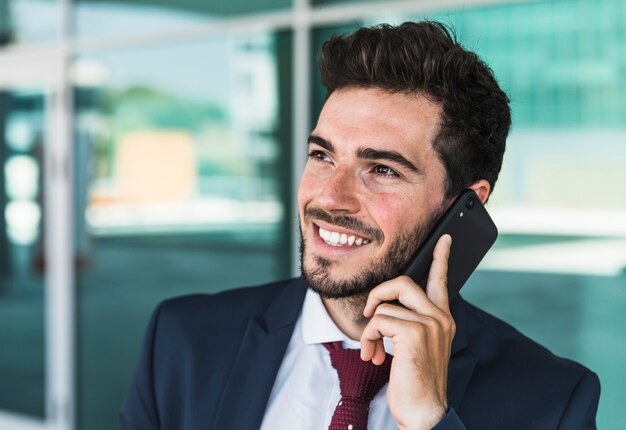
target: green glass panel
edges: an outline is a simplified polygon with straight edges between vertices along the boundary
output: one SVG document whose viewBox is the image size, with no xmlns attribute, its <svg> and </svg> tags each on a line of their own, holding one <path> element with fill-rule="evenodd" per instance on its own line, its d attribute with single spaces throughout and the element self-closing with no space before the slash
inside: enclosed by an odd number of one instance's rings
<svg viewBox="0 0 626 430">
<path fill-rule="evenodd" d="M 45 262 L 43 254 L 42 226 L 43 220 L 41 180 L 42 153 L 42 141 L 44 129 L 44 96 L 39 90 L 13 90 L 0 93 L 0 302 L 0 410 L 32 416 L 44 417 L 44 337 L 44 274 Z"/>
<path fill-rule="evenodd" d="M 291 192 L 290 65 L 290 34 L 257 33 L 237 36 L 222 36 L 203 42 L 77 58 L 76 64 L 77 184 L 87 184 L 77 195 L 76 208 L 83 225 L 78 243 L 82 264 L 78 279 L 79 375 L 79 428 L 104 429 L 116 428 L 117 414 L 131 378 L 150 311 L 164 298 L 193 292 L 208 293 L 288 277 L 291 264 L 289 253 Z"/>
<path fill-rule="evenodd" d="M 3 45 L 42 43 L 48 43 L 59 39 L 61 33 L 60 24 L 60 2 L 57 0 L 0 0 L 0 47 Z"/>
<path fill-rule="evenodd" d="M 516 129 L 544 127 L 555 128 L 589 127 L 626 129 L 626 83 L 622 77 L 626 59 L 626 10 L 623 2 L 618 0 L 586 1 L 562 1 L 526 3 L 448 11 L 428 16 L 452 24 L 462 43 L 480 54 L 494 70 L 499 80 L 510 96 Z"/>
</svg>

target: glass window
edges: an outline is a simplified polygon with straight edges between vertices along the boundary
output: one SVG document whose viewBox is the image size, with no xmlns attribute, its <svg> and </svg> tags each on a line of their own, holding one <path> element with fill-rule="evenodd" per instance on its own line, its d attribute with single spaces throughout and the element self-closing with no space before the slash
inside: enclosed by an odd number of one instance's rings
<svg viewBox="0 0 626 430">
<path fill-rule="evenodd" d="M 76 151 L 78 235 L 79 275 L 79 372 L 80 428 L 107 429 L 116 427 L 117 412 L 128 387 L 150 311 L 163 298 L 193 292 L 211 293 L 233 287 L 257 284 L 289 276 L 290 223 L 289 216 L 291 186 L 290 107 L 288 102 L 290 39 L 288 34 L 257 33 L 241 35 L 228 35 L 188 44 L 78 58 L 75 63 L 77 146 Z"/>
<path fill-rule="evenodd" d="M 0 0 L 0 47 L 4 45 L 11 44 L 36 43 L 43 42 L 49 43 L 60 38 L 61 30 L 59 25 L 60 21 L 59 4 L 59 0 Z"/>
<path fill-rule="evenodd" d="M 291 6 L 292 0 L 268 0 L 251 2 L 245 0 L 219 1 L 184 0 L 175 2 L 161 1 L 121 2 L 117 1 L 99 1 L 77 0 L 74 11 L 77 33 L 79 37 L 118 36 L 146 33 L 157 33 L 227 17 L 285 9 Z"/>
<path fill-rule="evenodd" d="M 31 416 L 44 417 L 44 292 L 43 219 L 43 197 L 41 184 L 42 146 L 44 127 L 44 96 L 42 91 L 27 89 L 0 92 L 0 196 L 0 352 L 0 409 Z"/>
</svg>

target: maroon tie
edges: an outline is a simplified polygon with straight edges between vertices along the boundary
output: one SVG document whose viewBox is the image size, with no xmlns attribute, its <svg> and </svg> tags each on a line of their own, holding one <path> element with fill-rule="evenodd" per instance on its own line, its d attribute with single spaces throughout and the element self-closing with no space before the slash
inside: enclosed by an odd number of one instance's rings
<svg viewBox="0 0 626 430">
<path fill-rule="evenodd" d="M 342 349 L 341 342 L 323 343 L 323 345 L 330 353 L 331 364 L 337 371 L 340 383 L 341 399 L 336 408 L 328 430 L 366 430 L 370 403 L 375 396 L 388 381 L 391 367 L 392 356 L 387 354 L 384 363 L 378 366 L 369 361 L 363 361 L 360 357 L 360 349 Z"/>
</svg>

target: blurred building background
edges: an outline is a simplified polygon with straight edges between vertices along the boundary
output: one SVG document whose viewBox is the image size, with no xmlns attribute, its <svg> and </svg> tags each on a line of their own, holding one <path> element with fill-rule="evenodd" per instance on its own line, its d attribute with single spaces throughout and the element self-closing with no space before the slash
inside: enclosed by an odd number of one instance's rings
<svg viewBox="0 0 626 430">
<path fill-rule="evenodd" d="M 118 409 L 128 387 L 150 311 L 162 299 L 191 292 L 210 292 L 289 277 L 297 272 L 295 190 L 305 158 L 305 141 L 325 97 L 315 67 L 315 52 L 330 35 L 381 22 L 395 23 L 428 17 L 451 24 L 466 47 L 480 53 L 511 97 L 514 123 L 501 176 L 488 207 L 501 231 L 497 244 L 464 289 L 465 298 L 509 322 L 556 353 L 579 361 L 596 371 L 604 384 L 597 423 L 604 429 L 625 428 L 626 372 L 626 87 L 626 2 L 621 0 L 469 1 L 232 0 L 228 1 L 0 0 L 0 429 L 106 430 L 116 427 Z"/>
</svg>

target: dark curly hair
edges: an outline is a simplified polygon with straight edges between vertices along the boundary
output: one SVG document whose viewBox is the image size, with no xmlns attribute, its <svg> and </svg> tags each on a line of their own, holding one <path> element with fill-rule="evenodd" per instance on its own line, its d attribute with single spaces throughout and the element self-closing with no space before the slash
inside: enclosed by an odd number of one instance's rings
<svg viewBox="0 0 626 430">
<path fill-rule="evenodd" d="M 454 32 L 442 23 L 431 21 L 417 22 L 406 22 L 398 26 L 384 24 L 368 28 L 362 28 L 348 36 L 334 36 L 324 43 L 318 59 L 323 84 L 327 91 L 327 97 L 335 90 L 348 87 L 377 88 L 392 92 L 421 94 L 442 106 L 441 124 L 433 145 L 447 172 L 445 188 L 446 197 L 452 197 L 480 179 L 486 179 L 493 189 L 501 168 L 505 145 L 511 122 L 511 116 L 508 97 L 499 86 L 491 69 L 475 54 L 464 49 L 457 40 Z"/>
</svg>

